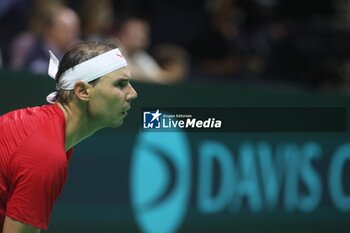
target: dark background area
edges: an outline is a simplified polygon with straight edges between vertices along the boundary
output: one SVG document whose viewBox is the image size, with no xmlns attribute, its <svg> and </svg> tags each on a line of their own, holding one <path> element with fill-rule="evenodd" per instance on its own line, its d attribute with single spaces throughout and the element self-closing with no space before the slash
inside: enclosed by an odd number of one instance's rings
<svg viewBox="0 0 350 233">
<path fill-rule="evenodd" d="M 348 1 L 342 0 L 311 0 L 302 2 L 290 0 L 200 0 L 187 1 L 183 0 L 123 0 L 113 1 L 103 0 L 112 6 L 113 17 L 109 26 L 104 32 L 106 36 L 113 37 L 123 19 L 132 16 L 142 17 L 150 23 L 151 29 L 151 43 L 148 51 L 152 54 L 157 46 L 166 43 L 174 44 L 183 48 L 188 52 L 190 59 L 190 71 L 185 80 L 227 82 L 266 83 L 270 84 L 283 83 L 290 83 L 313 88 L 333 88 L 343 90 L 348 90 L 349 70 L 350 9 Z M 39 0 L 3 0 L 0 6 L 0 45 L 2 56 L 2 67 L 9 67 L 11 43 L 18 34 L 28 29 L 32 9 Z M 78 0 L 62 1 L 81 15 L 84 1 Z M 84 39 L 84 30 L 81 37 Z"/>
</svg>

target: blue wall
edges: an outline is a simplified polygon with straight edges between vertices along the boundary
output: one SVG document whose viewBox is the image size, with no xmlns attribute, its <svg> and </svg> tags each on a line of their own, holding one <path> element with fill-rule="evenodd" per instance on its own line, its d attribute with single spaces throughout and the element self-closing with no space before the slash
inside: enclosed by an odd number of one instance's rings
<svg viewBox="0 0 350 233">
<path fill-rule="evenodd" d="M 350 226 L 348 217 L 350 213 L 350 146 L 348 133 L 236 133 L 187 133 L 182 131 L 163 133 L 149 133 L 141 131 L 143 107 L 341 107 L 348 108 L 350 97 L 329 91 L 310 91 L 289 87 L 275 87 L 266 85 L 252 86 L 235 84 L 230 85 L 206 83 L 189 83 L 173 86 L 163 86 L 134 83 L 139 95 L 122 127 L 118 129 L 104 129 L 75 147 L 71 161 L 68 181 L 61 196 L 56 205 L 48 232 L 52 233 L 127 232 L 163 233 L 170 232 L 325 232 L 347 232 Z M 1 87 L 0 92 L 0 114 L 18 108 L 45 104 L 45 97 L 54 87 L 54 82 L 47 77 L 0 70 Z M 161 198 L 157 198 L 161 193 L 167 194 Z"/>
</svg>

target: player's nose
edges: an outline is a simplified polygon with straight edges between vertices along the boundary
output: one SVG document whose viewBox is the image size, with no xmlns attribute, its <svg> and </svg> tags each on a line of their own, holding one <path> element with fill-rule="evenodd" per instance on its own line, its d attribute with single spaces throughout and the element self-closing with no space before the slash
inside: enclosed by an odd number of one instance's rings
<svg viewBox="0 0 350 233">
<path fill-rule="evenodd" d="M 138 96 L 137 92 L 136 91 L 130 83 L 129 82 L 128 88 L 128 92 L 126 96 L 126 100 L 129 102 L 137 98 Z"/>
</svg>

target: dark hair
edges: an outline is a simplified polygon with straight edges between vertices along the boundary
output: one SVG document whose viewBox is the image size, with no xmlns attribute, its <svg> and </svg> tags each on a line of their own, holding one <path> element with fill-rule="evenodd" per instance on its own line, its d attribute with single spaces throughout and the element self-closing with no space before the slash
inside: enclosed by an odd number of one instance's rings
<svg viewBox="0 0 350 233">
<path fill-rule="evenodd" d="M 58 71 L 55 78 L 57 83 L 58 83 L 63 73 L 69 69 L 81 63 L 101 54 L 107 52 L 111 50 L 119 47 L 119 42 L 116 40 L 109 39 L 111 40 L 106 40 L 99 42 L 81 42 L 76 44 L 67 51 L 60 62 L 59 65 Z M 60 102 L 62 104 L 67 104 L 71 101 L 74 94 L 74 90 L 59 90 L 54 101 Z M 99 79 L 99 78 L 88 83 L 95 84 Z"/>
</svg>

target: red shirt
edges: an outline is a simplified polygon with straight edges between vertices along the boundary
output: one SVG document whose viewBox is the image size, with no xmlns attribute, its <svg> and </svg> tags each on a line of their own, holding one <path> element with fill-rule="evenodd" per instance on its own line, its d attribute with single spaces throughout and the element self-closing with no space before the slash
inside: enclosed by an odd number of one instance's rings
<svg viewBox="0 0 350 233">
<path fill-rule="evenodd" d="M 10 112 L 0 117 L 0 233 L 2 231 L 5 215 L 24 223 L 29 224 L 42 229 L 47 229 L 53 206 L 55 201 L 61 192 L 67 177 L 68 161 L 71 155 L 71 150 L 65 153 L 65 118 L 63 112 L 56 104 L 38 107 L 26 108 Z"/>
</svg>

